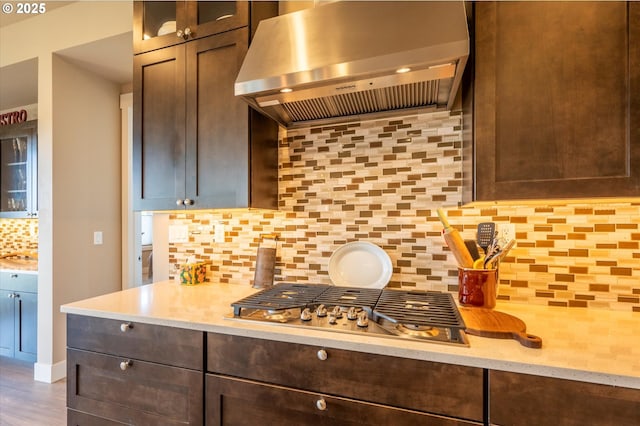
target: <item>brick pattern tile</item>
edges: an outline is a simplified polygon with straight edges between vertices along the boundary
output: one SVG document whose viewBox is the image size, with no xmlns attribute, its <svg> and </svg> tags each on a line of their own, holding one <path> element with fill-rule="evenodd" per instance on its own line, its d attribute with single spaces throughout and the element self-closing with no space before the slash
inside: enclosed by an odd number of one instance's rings
<svg viewBox="0 0 640 426">
<path fill-rule="evenodd" d="M 2 243 L 0 250 L 0 254 L 3 254 L 18 251 L 37 251 L 38 247 L 38 221 L 35 219 L 0 219 L 0 240 Z"/>
<path fill-rule="evenodd" d="M 441 225 L 435 214 L 437 207 L 444 207 L 452 224 L 468 239 L 474 239 L 477 222 L 515 223 L 518 243 L 501 265 L 499 298 L 517 303 L 628 310 L 640 310 L 640 203 L 623 202 L 607 204 L 545 203 L 461 207 L 462 163 L 461 116 L 457 113 L 440 112 L 398 118 L 292 130 L 280 134 L 279 211 L 235 210 L 172 214 L 171 223 L 188 224 L 190 231 L 190 243 L 170 245 L 170 262 L 177 266 L 191 256 L 210 263 L 208 280 L 248 285 L 253 281 L 256 252 L 262 235 L 274 233 L 279 236 L 276 281 L 329 283 L 328 266 L 330 254 L 345 242 L 366 240 L 381 246 L 391 258 L 394 268 L 389 286 L 457 292 L 457 274 L 455 260 L 441 239 Z M 213 222 L 224 222 L 227 231 L 225 244 L 213 244 Z"/>
</svg>

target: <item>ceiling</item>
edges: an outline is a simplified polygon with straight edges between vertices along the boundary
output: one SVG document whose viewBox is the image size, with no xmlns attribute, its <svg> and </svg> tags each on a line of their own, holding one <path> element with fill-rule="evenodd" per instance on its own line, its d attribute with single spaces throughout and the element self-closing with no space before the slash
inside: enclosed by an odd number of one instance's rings
<svg viewBox="0 0 640 426">
<path fill-rule="evenodd" d="M 55 52 L 70 62 L 81 68 L 85 69 L 115 83 L 122 85 L 131 83 L 132 79 L 133 63 L 132 32 L 122 34 Z M 0 111 L 26 105 L 35 104 L 38 100 L 37 91 L 38 69 L 37 58 L 32 59 L 0 68 Z M 0 27 L 4 27 L 26 19 L 37 19 L 37 15 L 24 15 L 0 13 Z M 75 2 L 56 1 L 46 2 L 48 11 L 68 5 Z"/>
</svg>

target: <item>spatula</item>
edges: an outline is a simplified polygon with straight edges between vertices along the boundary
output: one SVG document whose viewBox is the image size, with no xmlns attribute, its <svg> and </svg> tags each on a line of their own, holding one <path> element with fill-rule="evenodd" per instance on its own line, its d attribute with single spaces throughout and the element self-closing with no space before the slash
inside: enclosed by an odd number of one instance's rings
<svg viewBox="0 0 640 426">
<path fill-rule="evenodd" d="M 477 231 L 477 242 L 479 246 L 483 249 L 486 255 L 487 249 L 491 244 L 495 237 L 495 223 L 491 222 L 483 222 L 478 224 Z"/>
</svg>

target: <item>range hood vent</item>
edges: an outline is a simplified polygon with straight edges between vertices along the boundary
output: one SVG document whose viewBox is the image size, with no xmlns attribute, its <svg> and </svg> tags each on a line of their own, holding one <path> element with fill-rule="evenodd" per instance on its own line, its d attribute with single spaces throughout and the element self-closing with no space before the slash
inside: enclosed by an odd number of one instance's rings
<svg viewBox="0 0 640 426">
<path fill-rule="evenodd" d="M 319 121 L 326 122 L 344 121 L 369 114 L 386 115 L 409 109 L 451 109 L 469 53 L 469 40 L 465 10 L 462 2 L 409 1 L 405 2 L 347 1 L 332 3 L 262 21 L 259 25 L 235 84 L 235 95 L 241 96 L 257 109 L 286 127 L 295 127 Z"/>
</svg>

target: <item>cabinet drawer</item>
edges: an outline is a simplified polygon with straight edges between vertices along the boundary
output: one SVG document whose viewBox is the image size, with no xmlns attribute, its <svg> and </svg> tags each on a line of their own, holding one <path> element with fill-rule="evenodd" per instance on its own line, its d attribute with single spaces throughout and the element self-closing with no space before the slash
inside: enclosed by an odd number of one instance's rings
<svg viewBox="0 0 640 426">
<path fill-rule="evenodd" d="M 140 425 L 202 425 L 203 409 L 203 373 L 191 370 L 107 355 L 70 349 L 67 352 L 67 400 L 68 408 L 84 412 L 116 422 Z M 123 371 L 121 363 L 128 363 Z"/>
<path fill-rule="evenodd" d="M 204 333 L 200 331 L 190 330 L 154 325 L 75 315 L 67 315 L 67 347 L 81 349 L 181 367 L 202 370 L 204 365 Z"/>
<path fill-rule="evenodd" d="M 226 375 L 341 396 L 369 402 L 480 421 L 483 419 L 483 369 L 422 361 L 304 345 L 210 333 L 208 337 L 208 371 Z M 317 355 L 323 349 L 328 357 L 323 361 Z"/>
<path fill-rule="evenodd" d="M 38 289 L 38 278 L 37 274 L 30 273 L 8 272 L 0 272 L 0 288 L 5 290 L 22 291 L 37 293 Z"/>
<path fill-rule="evenodd" d="M 67 411 L 67 426 L 115 426 L 124 425 L 125 423 L 118 422 L 93 416 L 89 414 L 69 409 Z"/>
<path fill-rule="evenodd" d="M 490 420 L 491 424 L 506 425 L 514 424 L 535 426 L 540 425 L 583 425 L 598 426 L 637 425 L 640 421 L 640 390 L 523 374 L 498 371 L 489 371 L 489 390 Z"/>
<path fill-rule="evenodd" d="M 206 375 L 206 426 L 239 426 L 256 424 L 297 426 L 306 424 L 323 425 L 387 425 L 402 426 L 427 425 L 434 426 L 479 425 L 475 422 L 470 422 L 412 411 L 309 392 L 238 379 L 227 378 L 214 375 Z"/>
</svg>

